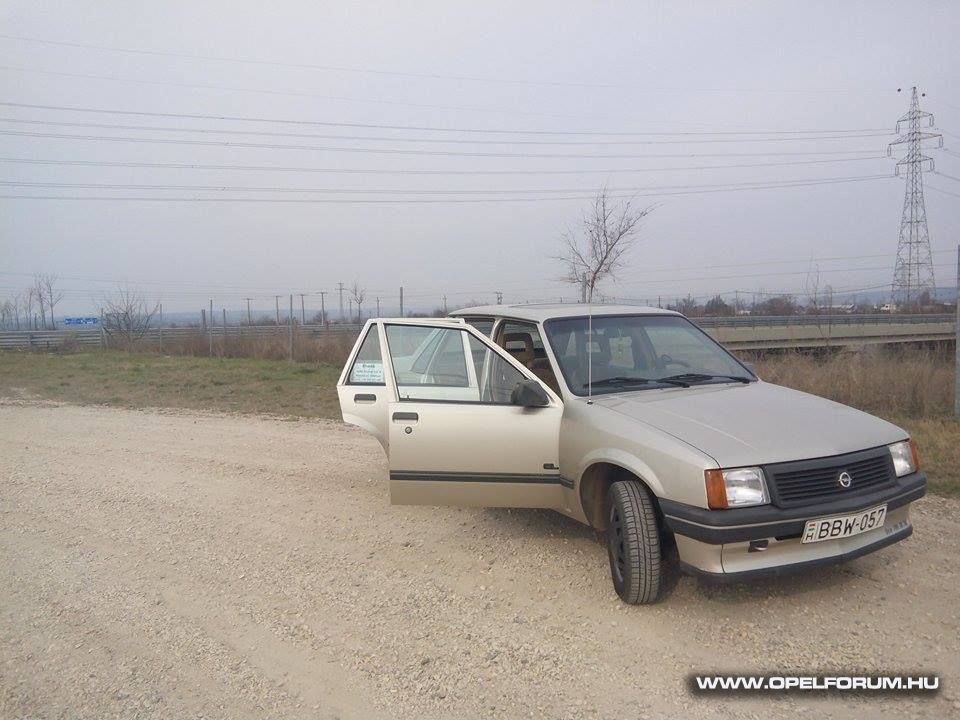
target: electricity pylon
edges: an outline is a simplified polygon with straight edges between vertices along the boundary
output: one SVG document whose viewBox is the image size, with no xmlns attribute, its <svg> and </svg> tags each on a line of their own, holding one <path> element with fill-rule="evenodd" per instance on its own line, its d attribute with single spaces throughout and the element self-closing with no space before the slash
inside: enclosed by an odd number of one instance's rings
<svg viewBox="0 0 960 720">
<path fill-rule="evenodd" d="M 899 137 L 888 145 L 888 156 L 892 155 L 894 146 L 906 145 L 906 155 L 896 163 L 896 175 L 905 174 L 906 184 L 897 255 L 892 289 L 895 302 L 910 305 L 917 301 L 922 293 L 935 290 L 934 272 L 923 192 L 922 173 L 934 167 L 933 159 L 923 155 L 922 141 L 936 139 L 942 148 L 942 135 L 921 130 L 921 125 L 932 127 L 934 123 L 934 115 L 920 110 L 917 88 L 913 86 L 910 110 L 897 121 L 896 131 Z"/>
</svg>

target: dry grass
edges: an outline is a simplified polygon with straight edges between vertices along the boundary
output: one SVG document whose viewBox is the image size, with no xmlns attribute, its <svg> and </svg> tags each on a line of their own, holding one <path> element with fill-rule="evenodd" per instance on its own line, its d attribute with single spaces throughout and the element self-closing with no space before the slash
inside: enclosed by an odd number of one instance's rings
<svg viewBox="0 0 960 720">
<path fill-rule="evenodd" d="M 133 354 L 116 351 L 72 354 L 0 353 L 0 395 L 36 397 L 86 404 L 104 404 L 123 407 L 168 407 L 328 418 L 340 418 L 335 385 L 340 369 L 340 365 L 249 359 L 226 359 L 165 356 L 153 353 Z"/>
<path fill-rule="evenodd" d="M 919 445 L 923 468 L 927 474 L 931 490 L 946 494 L 960 494 L 960 422 L 952 416 L 954 392 L 954 358 L 943 352 L 922 351 L 876 352 L 846 353 L 826 358 L 795 354 L 768 357 L 755 362 L 758 374 L 765 380 L 829 398 L 885 418 L 907 430 Z"/>
<path fill-rule="evenodd" d="M 212 356 L 219 358 L 248 358 L 264 360 L 289 360 L 289 341 L 285 332 L 272 336 L 256 336 L 233 334 L 213 337 Z M 353 333 L 332 333 L 327 336 L 321 337 L 299 330 L 294 330 L 294 362 L 323 363 L 341 365 L 345 362 L 356 339 Z M 182 355 L 194 357 L 211 357 L 211 345 L 208 336 L 199 330 L 188 335 L 164 339 L 163 353 L 167 355 Z M 141 351 L 159 350 L 159 347 L 142 345 Z"/>
</svg>

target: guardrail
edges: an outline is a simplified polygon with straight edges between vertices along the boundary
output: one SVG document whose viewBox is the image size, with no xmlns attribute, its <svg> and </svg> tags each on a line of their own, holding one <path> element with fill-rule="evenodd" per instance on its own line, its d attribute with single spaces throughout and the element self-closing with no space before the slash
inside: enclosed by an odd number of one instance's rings
<svg viewBox="0 0 960 720">
<path fill-rule="evenodd" d="M 760 327 L 804 325 L 851 325 L 878 324 L 882 325 L 901 324 L 955 323 L 955 315 L 951 313 L 945 314 L 861 314 L 839 315 L 817 315 L 813 314 L 782 316 L 742 316 L 689 318 L 702 327 Z"/>
<path fill-rule="evenodd" d="M 85 348 L 109 348 L 113 341 L 110 335 L 98 327 L 81 329 L 0 331 L 0 350 L 53 350 L 67 346 L 77 346 Z M 287 325 L 252 326 L 243 326 L 179 327 L 151 328 L 139 341 L 142 345 L 162 347 L 164 342 L 194 337 L 233 338 L 255 338 L 272 337 L 283 339 L 288 337 L 291 328 Z M 354 324 L 308 325 L 294 324 L 294 330 L 297 337 L 305 336 L 316 338 L 335 335 L 357 335 L 362 326 Z"/>
</svg>

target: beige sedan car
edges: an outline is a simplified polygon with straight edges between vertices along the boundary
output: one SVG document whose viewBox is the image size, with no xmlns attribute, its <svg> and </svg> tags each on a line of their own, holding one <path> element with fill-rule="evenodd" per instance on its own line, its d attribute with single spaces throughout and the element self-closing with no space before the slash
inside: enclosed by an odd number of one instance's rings
<svg viewBox="0 0 960 720">
<path fill-rule="evenodd" d="M 337 386 L 344 419 L 377 437 L 388 457 L 391 502 L 406 504 L 553 508 L 605 534 L 614 589 L 627 603 L 650 603 L 659 597 L 668 554 L 675 548 L 681 570 L 712 578 L 737 580 L 856 558 L 910 536 L 909 504 L 926 493 L 915 447 L 905 431 L 881 419 L 825 399 L 761 381 L 746 366 L 682 315 L 650 307 L 559 305 L 477 306 L 445 319 L 379 319 L 366 322 Z"/>
</svg>

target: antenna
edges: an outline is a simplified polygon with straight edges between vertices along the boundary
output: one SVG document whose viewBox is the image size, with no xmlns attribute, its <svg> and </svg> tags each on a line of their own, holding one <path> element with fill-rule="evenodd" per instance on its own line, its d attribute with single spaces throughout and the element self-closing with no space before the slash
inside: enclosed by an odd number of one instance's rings
<svg viewBox="0 0 960 720">
<path fill-rule="evenodd" d="M 586 344 L 588 364 L 588 395 L 587 404 L 592 406 L 592 344 L 593 340 L 592 321 L 592 288 L 588 298 L 588 331 Z"/>
<path fill-rule="evenodd" d="M 935 169 L 933 159 L 922 154 L 922 140 L 937 139 L 940 147 L 944 146 L 942 135 L 921 130 L 921 123 L 933 127 L 934 115 L 920 110 L 917 88 L 912 87 L 910 110 L 897 121 L 896 130 L 899 137 L 888 145 L 887 156 L 891 155 L 895 145 L 906 145 L 907 153 L 896 165 L 896 175 L 901 176 L 901 167 L 906 177 L 906 185 L 892 290 L 894 301 L 912 305 L 924 293 L 935 289 L 934 270 L 926 214 L 922 178 L 922 172 Z M 900 127 L 906 123 L 906 133 Z"/>
</svg>

